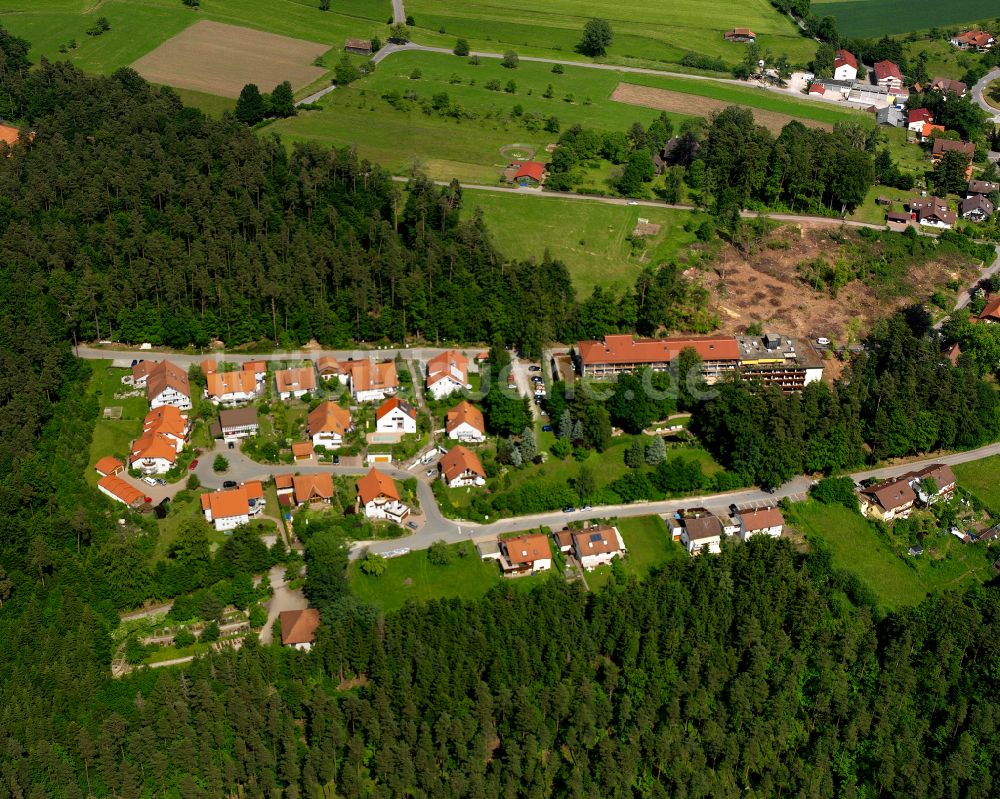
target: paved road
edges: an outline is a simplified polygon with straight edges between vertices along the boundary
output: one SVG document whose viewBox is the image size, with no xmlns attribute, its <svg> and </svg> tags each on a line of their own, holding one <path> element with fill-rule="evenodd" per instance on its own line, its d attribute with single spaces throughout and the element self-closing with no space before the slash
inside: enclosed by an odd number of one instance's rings
<svg viewBox="0 0 1000 799">
<path fill-rule="evenodd" d="M 534 401 L 534 388 L 528 372 L 529 362 L 519 359 L 515 353 L 511 353 L 511 365 L 518 393 L 523 397 L 529 399 L 529 407 L 533 422 L 537 422 L 541 417 L 541 412 L 538 405 Z"/>
<path fill-rule="evenodd" d="M 117 345 L 105 346 L 80 345 L 76 350 L 77 357 L 88 359 L 154 360 L 166 357 L 178 365 L 189 366 L 209 358 L 235 363 L 257 360 L 297 363 L 307 359 L 314 360 L 322 356 L 331 356 L 339 360 L 376 358 L 386 360 L 400 356 L 407 360 L 412 359 L 425 361 L 449 349 L 458 349 L 471 360 L 484 349 L 480 347 L 457 348 L 453 347 L 415 347 L 341 350 L 319 349 L 303 349 L 259 354 L 218 350 L 199 354 L 172 352 L 161 350 L 148 350 L 128 349 L 129 344 Z"/>
<path fill-rule="evenodd" d="M 392 0 L 393 19 L 393 23 L 404 23 L 406 18 L 403 0 Z"/>
<path fill-rule="evenodd" d="M 992 70 L 988 73 L 973 86 L 972 91 L 973 98 L 978 105 L 992 116 L 994 122 L 1000 123 L 1000 112 L 986 101 L 984 97 L 984 91 L 989 84 L 995 80 L 1000 79 L 1000 67 Z"/>
<path fill-rule="evenodd" d="M 297 107 L 306 104 L 310 104 L 316 102 L 323 97 L 335 90 L 336 86 L 331 84 L 331 85 L 317 91 L 296 102 L 295 105 Z"/>
<path fill-rule="evenodd" d="M 164 604 L 151 607 L 141 610 L 125 614 L 120 617 L 123 622 L 129 621 L 161 615 L 166 615 L 172 607 L 173 600 Z"/>
</svg>

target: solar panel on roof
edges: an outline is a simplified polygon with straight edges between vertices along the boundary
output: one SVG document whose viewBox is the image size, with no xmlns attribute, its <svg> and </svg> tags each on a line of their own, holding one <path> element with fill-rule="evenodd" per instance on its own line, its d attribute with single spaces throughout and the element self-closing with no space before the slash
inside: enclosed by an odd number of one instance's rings
<svg viewBox="0 0 1000 799">
<path fill-rule="evenodd" d="M 592 533 L 589 538 L 590 542 L 596 542 L 602 540 L 602 534 L 598 533 Z"/>
</svg>

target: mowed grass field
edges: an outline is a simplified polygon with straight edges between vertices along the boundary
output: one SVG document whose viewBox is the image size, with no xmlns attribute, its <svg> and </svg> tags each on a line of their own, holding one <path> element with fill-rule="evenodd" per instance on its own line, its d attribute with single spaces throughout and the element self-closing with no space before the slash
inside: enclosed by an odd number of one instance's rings
<svg viewBox="0 0 1000 799">
<path fill-rule="evenodd" d="M 969 584 L 989 579 L 991 570 L 985 547 L 963 544 L 947 533 L 935 534 L 924 541 L 925 554 L 916 558 L 897 554 L 871 523 L 859 514 L 839 505 L 825 505 L 812 501 L 794 504 L 788 516 L 789 523 L 805 534 L 808 540 L 821 540 L 831 549 L 834 566 L 852 571 L 875 593 L 881 606 L 887 610 L 918 603 L 928 594 L 938 590 L 961 589 Z"/>
<path fill-rule="evenodd" d="M 31 58 L 35 63 L 42 55 L 51 60 L 68 60 L 87 72 L 108 73 L 132 63 L 198 20 L 212 20 L 326 44 L 339 50 L 347 38 L 369 38 L 375 35 L 385 36 L 386 21 L 391 15 L 391 0 L 335 0 L 329 12 L 319 12 L 317 0 L 202 0 L 198 10 L 188 8 L 179 0 L 4 0 L 0 6 L 0 23 L 12 33 L 32 42 Z M 86 30 L 100 17 L 107 17 L 112 29 L 96 37 L 86 36 Z M 60 47 L 76 40 L 78 48 L 61 54 Z"/>
<path fill-rule="evenodd" d="M 496 183 L 506 162 L 499 150 L 514 143 L 531 146 L 542 160 L 545 146 L 558 140 L 558 134 L 528 129 L 513 117 L 517 105 L 523 113 L 558 118 L 562 129 L 576 123 L 604 131 L 626 130 L 635 120 L 648 125 L 660 111 L 610 100 L 622 76 L 617 72 L 567 66 L 562 74 L 552 74 L 550 65 L 523 61 L 517 70 L 504 69 L 496 59 L 483 59 L 478 67 L 452 55 L 406 52 L 391 55 L 372 75 L 324 96 L 321 111 L 309 111 L 265 127 L 289 141 L 316 140 L 329 145 L 357 146 L 359 153 L 398 174 L 407 174 L 415 164 L 436 179 L 457 178 L 463 182 Z M 831 124 L 840 120 L 866 120 L 866 115 L 749 88 L 712 81 L 629 74 L 628 82 L 678 92 L 689 102 L 677 104 L 683 112 L 669 114 L 676 124 L 685 118 L 710 113 L 704 98 Z M 426 114 L 416 105 L 408 111 L 397 110 L 382 97 L 388 92 L 412 92 L 419 98 L 430 100 L 435 94 L 446 93 L 451 107 L 457 106 L 476 115 L 457 119 L 437 113 Z M 515 92 L 491 91 L 485 86 L 492 81 L 515 82 Z M 553 97 L 544 97 L 551 84 Z"/>
<path fill-rule="evenodd" d="M 996 516 L 1000 516 L 1000 456 L 995 456 L 954 466 L 953 470 L 960 486 L 972 493 Z"/>
<path fill-rule="evenodd" d="M 100 412 L 92 438 L 88 468 L 85 476 L 88 482 L 95 485 L 99 477 L 92 467 L 100 458 L 109 455 L 125 460 L 131 441 L 141 432 L 143 419 L 148 411 L 148 403 L 143 392 L 142 396 L 115 399 L 115 394 L 130 391 L 130 387 L 123 385 L 120 378 L 130 373 L 128 369 L 112 368 L 110 360 L 91 361 L 92 374 L 88 391 L 97 398 Z M 105 407 L 121 407 L 121 419 L 104 419 L 102 415 Z"/>
<path fill-rule="evenodd" d="M 627 556 L 623 563 L 625 573 L 642 579 L 655 569 L 667 563 L 675 561 L 686 561 L 689 556 L 682 546 L 671 540 L 665 521 L 659 516 L 646 516 L 618 520 L 613 524 L 618 528 L 627 549 Z M 586 575 L 587 584 L 592 591 L 600 590 L 611 578 L 613 567 L 609 565 L 600 567 Z"/>
<path fill-rule="evenodd" d="M 957 25 L 1000 18 L 1000 7 L 995 0 L 952 0 L 944 4 L 938 0 L 829 0 L 811 5 L 811 12 L 818 18 L 832 16 L 836 20 L 838 31 L 845 36 L 856 37 L 874 37 L 886 34 L 896 34 L 938 27 Z"/>
<path fill-rule="evenodd" d="M 815 52 L 816 43 L 799 35 L 791 20 L 780 15 L 767 0 L 636 0 L 626 5 L 606 0 L 509 0 L 503 3 L 475 0 L 457 3 L 452 0 L 406 0 L 406 13 L 413 16 L 418 30 L 414 36 L 417 41 L 453 42 L 455 37 L 466 37 L 476 50 L 493 51 L 511 48 L 525 54 L 559 53 L 561 57 L 578 58 L 575 50 L 587 19 L 598 17 L 609 21 L 615 35 L 607 56 L 611 62 L 677 62 L 689 51 L 721 58 L 732 65 L 743 59 L 743 46 L 725 41 L 722 33 L 735 27 L 749 27 L 757 33 L 759 43 L 776 54 L 786 53 L 793 62 L 807 63 Z"/>
<path fill-rule="evenodd" d="M 481 210 L 494 239 L 505 254 L 511 257 L 541 256 L 546 251 L 567 264 L 579 297 L 588 296 L 596 285 L 621 287 L 632 286 L 644 267 L 670 260 L 681 250 L 695 241 L 695 234 L 684 230 L 685 223 L 693 219 L 692 213 L 661 208 L 614 205 L 590 201 L 467 190 L 463 195 L 463 215 L 470 215 L 477 210 Z M 628 239 L 639 217 L 661 225 L 660 233 L 651 239 L 644 250 L 634 251 Z M 700 223 L 701 216 L 695 216 L 695 222 Z"/>
</svg>

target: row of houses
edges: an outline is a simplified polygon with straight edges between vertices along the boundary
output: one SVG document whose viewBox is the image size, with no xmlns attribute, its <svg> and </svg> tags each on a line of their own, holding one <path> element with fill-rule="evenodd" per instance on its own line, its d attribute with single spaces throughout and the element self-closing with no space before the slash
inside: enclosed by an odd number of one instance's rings
<svg viewBox="0 0 1000 799">
<path fill-rule="evenodd" d="M 599 566 L 608 564 L 615 558 L 624 555 L 627 550 L 618 528 L 605 525 L 592 525 L 579 530 L 564 529 L 553 533 L 551 538 L 544 533 L 536 532 L 501 537 L 494 542 L 481 543 L 478 548 L 482 560 L 496 560 L 504 576 L 517 576 L 537 573 L 549 570 L 552 565 L 552 546 L 564 554 L 575 558 L 585 570 L 590 571 Z"/>
<path fill-rule="evenodd" d="M 584 377 L 605 378 L 649 367 L 656 371 L 668 370 L 684 349 L 693 349 L 701 359 L 701 370 L 706 382 L 713 383 L 725 375 L 734 374 L 777 386 L 787 392 L 799 391 L 807 384 L 821 380 L 824 368 L 822 359 L 809 342 L 771 333 L 760 336 L 708 336 L 681 338 L 637 339 L 628 334 L 606 335 L 602 341 L 592 340 L 578 342 L 573 352 L 577 370 Z"/>
<path fill-rule="evenodd" d="M 990 220 L 995 210 L 994 204 L 990 197 L 996 190 L 997 183 L 975 180 L 970 182 L 966 197 L 959 201 L 957 212 L 950 207 L 947 200 L 933 195 L 913 198 L 906 203 L 907 213 L 888 212 L 886 218 L 889 224 L 905 225 L 914 222 L 920 225 L 937 229 L 951 229 L 959 217 L 975 223 L 980 223 Z"/>
<path fill-rule="evenodd" d="M 720 516 L 702 508 L 681 509 L 667 522 L 672 538 L 682 544 L 691 556 L 706 552 L 717 555 L 720 551 L 723 537 L 735 537 L 745 541 L 757 536 L 780 537 L 784 527 L 784 520 L 780 510 L 775 507 L 734 510 L 729 516 Z"/>
</svg>

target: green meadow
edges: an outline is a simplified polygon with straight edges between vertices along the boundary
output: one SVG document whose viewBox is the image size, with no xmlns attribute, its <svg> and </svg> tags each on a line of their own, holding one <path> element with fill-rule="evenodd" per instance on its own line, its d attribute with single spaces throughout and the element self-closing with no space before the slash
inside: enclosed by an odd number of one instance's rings
<svg viewBox="0 0 1000 799">
<path fill-rule="evenodd" d="M 287 36 L 330 44 L 331 48 L 340 48 L 348 37 L 368 38 L 375 35 L 384 36 L 391 9 L 390 0 L 335 0 L 329 13 L 319 12 L 317 0 L 202 0 L 198 10 L 188 8 L 177 0 L 3 0 L 0 23 L 14 34 L 32 42 L 31 59 L 36 62 L 42 57 L 52 60 L 68 60 L 87 72 L 108 73 L 131 63 L 198 20 L 205 19 L 267 31 Z M 98 37 L 87 36 L 86 31 L 100 17 L 106 17 L 112 28 Z M 59 49 L 74 40 L 78 47 L 63 53 Z"/>
<path fill-rule="evenodd" d="M 836 20 L 838 30 L 844 35 L 854 37 L 874 37 L 947 26 L 957 26 L 998 17 L 1000 10 L 995 0 L 953 0 L 944 4 L 936 0 L 828 0 L 811 4 L 811 11 L 818 18 L 832 16 Z"/>
<path fill-rule="evenodd" d="M 781 16 L 767 0 L 670 0 L 635 0 L 626 6 L 606 0 L 512 0 L 502 3 L 474 0 L 458 3 L 447 0 L 407 0 L 406 13 L 413 16 L 417 29 L 413 38 L 423 43 L 451 44 L 456 37 L 468 38 L 474 49 L 489 51 L 512 49 L 527 55 L 556 54 L 566 58 L 579 58 L 575 52 L 585 21 L 596 17 L 608 20 L 615 34 L 606 60 L 617 63 L 652 62 L 678 62 L 687 52 L 719 57 L 732 66 L 742 59 L 744 46 L 724 41 L 723 32 L 735 27 L 749 27 L 757 33 L 759 43 L 776 54 L 786 53 L 793 62 L 808 62 L 817 44 L 800 35 L 789 18 Z"/>
</svg>

